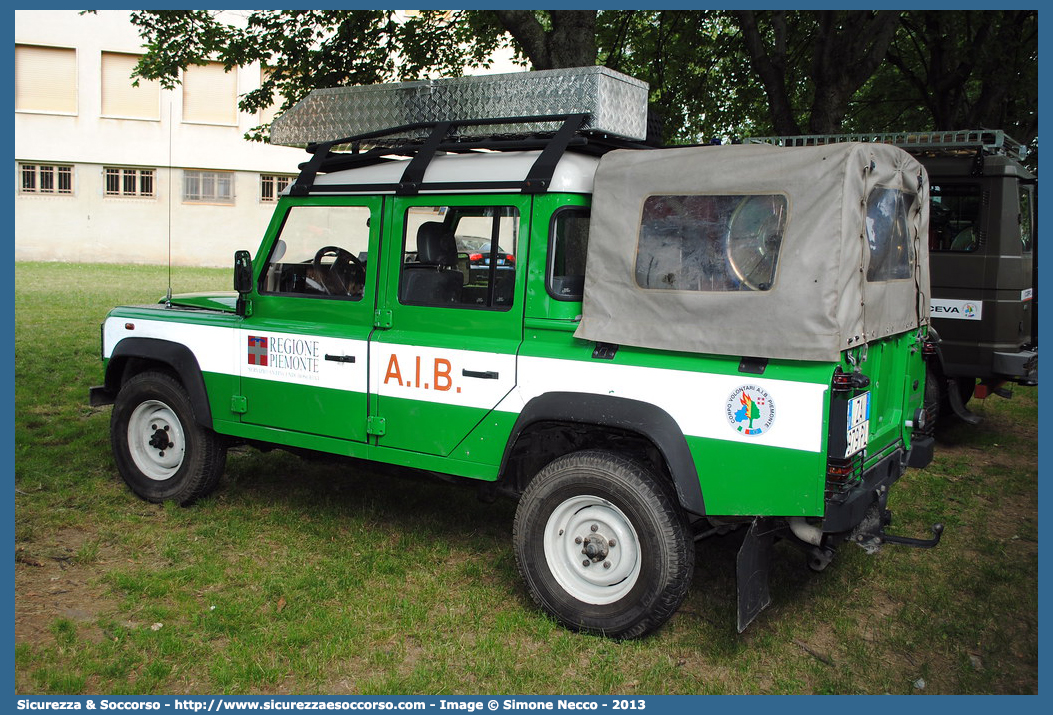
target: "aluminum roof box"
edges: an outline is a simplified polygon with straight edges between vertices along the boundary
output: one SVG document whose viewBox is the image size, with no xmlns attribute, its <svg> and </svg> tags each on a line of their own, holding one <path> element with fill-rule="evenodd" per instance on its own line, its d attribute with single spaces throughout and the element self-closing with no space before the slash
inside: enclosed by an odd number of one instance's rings
<svg viewBox="0 0 1053 715">
<path fill-rule="evenodd" d="M 584 114 L 590 115 L 583 130 L 639 141 L 646 140 L 648 84 L 601 66 L 474 76 L 385 84 L 317 89 L 273 121 L 270 142 L 277 145 L 298 146 L 335 140 L 425 122 L 456 120 Z M 542 122 L 502 124 L 500 129 L 485 125 L 460 127 L 458 133 L 465 136 L 478 136 L 496 133 L 527 133 L 553 130 L 559 126 Z M 400 133 L 400 138 L 424 138 L 429 130 L 423 129 L 412 133 Z"/>
</svg>

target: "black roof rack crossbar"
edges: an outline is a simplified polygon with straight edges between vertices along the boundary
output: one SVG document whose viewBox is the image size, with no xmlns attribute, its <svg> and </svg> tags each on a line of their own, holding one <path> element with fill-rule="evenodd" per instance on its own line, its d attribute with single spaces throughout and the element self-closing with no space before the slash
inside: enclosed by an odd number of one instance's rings
<svg viewBox="0 0 1053 715">
<path fill-rule="evenodd" d="M 396 156 L 412 157 L 396 187 L 396 193 L 407 195 L 419 192 L 427 169 L 432 159 L 440 153 L 463 153 L 482 150 L 501 151 L 541 149 L 541 153 L 518 188 L 527 193 L 546 192 L 559 159 L 570 148 L 599 156 L 612 148 L 645 148 L 642 143 L 603 134 L 592 135 L 582 129 L 588 114 L 573 114 L 460 120 L 414 123 L 339 139 L 308 145 L 307 150 L 313 157 L 299 166 L 301 173 L 290 189 L 290 194 L 296 196 L 309 194 L 319 174 L 384 163 Z M 542 123 L 560 123 L 553 133 L 519 135 L 512 133 L 475 137 L 461 137 L 456 134 L 457 127 Z M 406 134 L 420 133 L 420 130 L 430 130 L 425 139 L 406 138 Z M 351 146 L 351 152 L 336 152 L 333 148 Z M 391 138 L 390 143 L 378 142 L 386 138 Z"/>
<path fill-rule="evenodd" d="M 530 169 L 524 183 L 523 193 L 544 193 L 548 189 L 556 167 L 560 159 L 566 151 L 571 140 L 581 128 L 588 116 L 584 114 L 576 114 L 568 117 L 553 137 L 551 142 L 544 148 Z"/>
<path fill-rule="evenodd" d="M 396 193 L 400 195 L 409 195 L 416 194 L 423 179 L 428 166 L 446 137 L 455 125 L 449 121 L 436 124 L 428 137 L 406 167 L 404 171 Z"/>
</svg>

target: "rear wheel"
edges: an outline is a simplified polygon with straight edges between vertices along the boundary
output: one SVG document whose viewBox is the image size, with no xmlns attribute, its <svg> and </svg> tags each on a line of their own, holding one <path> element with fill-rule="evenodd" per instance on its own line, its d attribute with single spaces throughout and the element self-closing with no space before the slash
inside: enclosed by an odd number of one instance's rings
<svg viewBox="0 0 1053 715">
<path fill-rule="evenodd" d="M 145 500 L 153 502 L 175 501 L 186 506 L 213 491 L 223 471 L 226 453 L 222 441 L 214 432 L 196 423 L 190 399 L 182 385 L 169 374 L 158 372 L 147 372 L 132 377 L 122 387 L 115 402 L 111 418 L 111 443 L 119 472 L 132 491 Z"/>
<path fill-rule="evenodd" d="M 583 451 L 559 457 L 538 473 L 522 495 L 515 518 L 514 544 L 517 563 L 534 601 L 569 628 L 621 638 L 640 637 L 658 628 L 676 611 L 687 592 L 694 569 L 694 543 L 679 504 L 647 466 L 613 453 L 602 451 Z"/>
</svg>

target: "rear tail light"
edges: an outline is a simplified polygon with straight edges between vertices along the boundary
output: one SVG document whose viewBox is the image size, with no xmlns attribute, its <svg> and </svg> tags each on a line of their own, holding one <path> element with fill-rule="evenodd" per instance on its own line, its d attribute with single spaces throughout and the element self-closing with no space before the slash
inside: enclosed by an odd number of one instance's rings
<svg viewBox="0 0 1053 715">
<path fill-rule="evenodd" d="M 835 370 L 832 381 L 832 389 L 836 392 L 846 392 L 855 389 L 862 389 L 868 387 L 870 382 L 869 378 L 865 374 L 855 372 L 849 373 L 843 372 L 839 366 Z"/>
<path fill-rule="evenodd" d="M 855 485 L 862 479 L 863 469 L 863 453 L 859 453 L 848 458 L 828 458 L 826 478 L 826 493 L 827 497 L 845 492 Z"/>
</svg>

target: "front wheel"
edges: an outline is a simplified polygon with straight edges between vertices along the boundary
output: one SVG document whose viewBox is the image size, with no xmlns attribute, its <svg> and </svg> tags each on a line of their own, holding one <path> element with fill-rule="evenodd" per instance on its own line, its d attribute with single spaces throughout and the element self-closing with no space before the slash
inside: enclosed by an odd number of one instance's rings
<svg viewBox="0 0 1053 715">
<path fill-rule="evenodd" d="M 122 387 L 115 402 L 111 418 L 111 444 L 119 472 L 132 491 L 142 499 L 153 502 L 175 501 L 184 506 L 212 492 L 217 485 L 225 464 L 226 450 L 221 440 L 214 432 L 196 423 L 190 399 L 182 385 L 167 373 L 147 372 L 132 377 Z"/>
<path fill-rule="evenodd" d="M 562 456 L 545 467 L 531 482 L 522 496 L 515 517 L 513 535 L 516 561 L 535 602 L 569 628 L 620 638 L 640 637 L 658 628 L 676 611 L 688 591 L 694 567 L 694 543 L 684 516 L 673 496 L 660 483 L 652 470 L 640 463 L 607 451 L 584 451 Z"/>
</svg>

